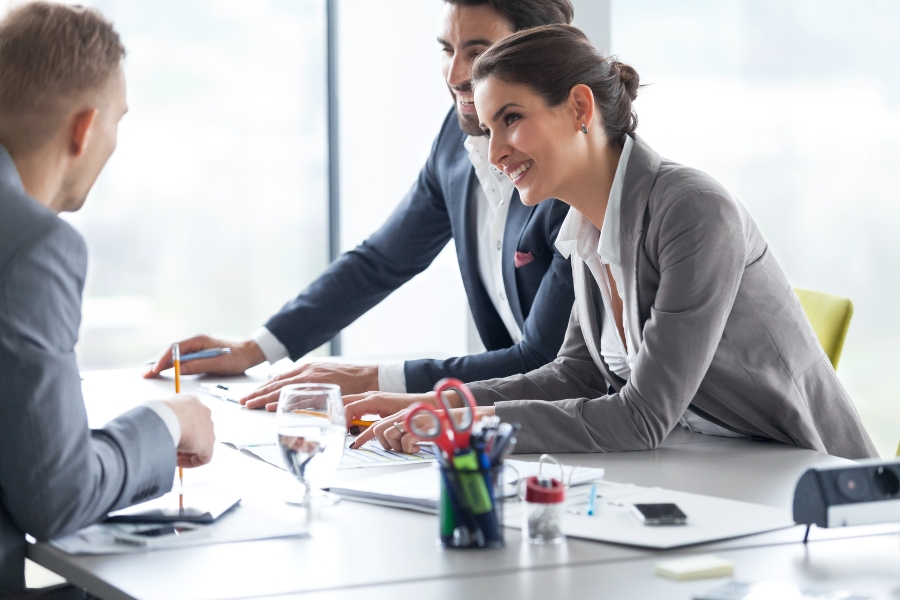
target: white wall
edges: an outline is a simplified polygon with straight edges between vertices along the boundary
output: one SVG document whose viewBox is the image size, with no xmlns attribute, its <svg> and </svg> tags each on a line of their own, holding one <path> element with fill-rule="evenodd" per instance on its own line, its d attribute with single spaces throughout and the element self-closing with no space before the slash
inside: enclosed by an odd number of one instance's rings
<svg viewBox="0 0 900 600">
<path fill-rule="evenodd" d="M 582 30 L 596 47 L 606 54 L 610 51 L 611 21 L 611 0 L 572 0 L 575 11 L 575 16 L 572 24 Z"/>
</svg>

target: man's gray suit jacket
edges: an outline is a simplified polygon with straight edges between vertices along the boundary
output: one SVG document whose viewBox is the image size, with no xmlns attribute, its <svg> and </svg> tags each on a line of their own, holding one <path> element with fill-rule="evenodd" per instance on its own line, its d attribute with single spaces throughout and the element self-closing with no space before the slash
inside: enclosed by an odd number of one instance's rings
<svg viewBox="0 0 900 600">
<path fill-rule="evenodd" d="M 601 324 L 605 314 L 596 284 L 586 264 L 573 252 L 571 257 L 576 298 L 564 343 L 555 362 L 525 374 L 470 385 L 479 405 L 494 405 L 501 419 L 522 423 L 517 452 L 593 452 L 639 450 L 658 447 L 687 410 L 731 430 L 852 459 L 876 457 L 876 451 L 788 281 L 746 209 L 722 185 L 704 173 L 663 159 L 637 136 L 626 170 L 621 206 L 622 293 L 631 339 L 641 340 L 630 379 L 626 382 L 614 375 L 599 353 Z"/>
<path fill-rule="evenodd" d="M 19 592 L 24 588 L 25 533 L 41 541 L 66 534 L 100 520 L 110 511 L 158 496 L 171 489 L 176 465 L 174 443 L 163 421 L 147 406 L 131 410 L 99 430 L 90 431 L 82 396 L 80 377 L 74 352 L 80 321 L 81 298 L 88 254 L 83 240 L 71 226 L 26 194 L 8 152 L 0 145 L 0 595 Z"/>
</svg>

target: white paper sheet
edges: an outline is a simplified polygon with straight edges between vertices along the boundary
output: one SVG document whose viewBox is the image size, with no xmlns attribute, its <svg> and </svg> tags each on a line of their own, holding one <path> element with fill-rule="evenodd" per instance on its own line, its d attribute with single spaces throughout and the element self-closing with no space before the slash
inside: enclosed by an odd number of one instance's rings
<svg viewBox="0 0 900 600">
<path fill-rule="evenodd" d="M 666 549 L 744 536 L 795 526 L 789 511 L 785 509 L 658 488 L 646 488 L 620 484 L 604 483 L 599 485 L 594 517 L 585 515 L 589 492 L 585 488 L 569 490 L 567 501 L 568 509 L 562 520 L 563 531 L 567 536 L 648 548 Z M 687 524 L 674 526 L 647 526 L 640 522 L 631 511 L 630 505 L 636 503 L 675 503 L 688 517 Z M 507 504 L 504 515 L 504 524 L 509 527 L 522 528 L 522 504 Z"/>
<path fill-rule="evenodd" d="M 384 450 L 378 442 L 371 440 L 358 449 L 352 449 L 346 447 L 339 466 L 339 470 L 348 469 L 394 466 L 405 464 L 426 464 L 435 462 L 436 458 L 432 448 L 423 445 L 421 451 L 414 455 Z M 222 442 L 244 453 L 262 460 L 285 471 L 283 459 L 280 451 L 275 442 L 235 443 L 228 441 Z M 348 438 L 347 445 L 351 444 L 354 438 Z"/>
</svg>

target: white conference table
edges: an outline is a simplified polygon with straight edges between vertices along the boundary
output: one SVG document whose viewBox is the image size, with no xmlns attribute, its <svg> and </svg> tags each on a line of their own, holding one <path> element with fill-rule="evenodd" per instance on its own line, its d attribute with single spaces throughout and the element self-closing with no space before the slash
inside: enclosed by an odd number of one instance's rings
<svg viewBox="0 0 900 600">
<path fill-rule="evenodd" d="M 851 586 L 886 594 L 900 591 L 900 537 L 896 525 L 834 530 L 812 530 L 808 547 L 799 544 L 804 531 L 800 527 L 666 552 L 572 539 L 557 547 L 539 547 L 521 543 L 520 531 L 505 529 L 507 547 L 494 550 L 444 551 L 437 542 L 437 518 L 426 514 L 344 501 L 313 516 L 310 536 L 149 552 L 135 555 L 74 556 L 42 543 L 29 548 L 29 558 L 104 599 L 159 598 L 201 599 L 274 597 L 281 598 L 397 597 L 404 593 L 419 597 L 585 597 L 659 597 L 686 598 L 715 586 L 715 581 L 676 583 L 653 577 L 653 564 L 662 557 L 711 552 L 736 560 L 738 578 L 774 579 L 804 583 L 817 580 L 817 567 L 802 564 L 821 554 L 834 563 L 834 555 L 849 552 L 861 562 L 859 570 L 843 569 L 844 579 L 825 579 L 826 586 Z M 796 479 L 808 466 L 846 462 L 841 459 L 775 443 L 719 438 L 689 433 L 678 428 L 658 450 L 631 453 L 558 455 L 564 463 L 606 468 L 606 480 L 661 487 L 789 508 Z M 185 472 L 186 487 L 211 483 L 236 489 L 246 503 L 292 522 L 306 522 L 306 510 L 286 505 L 283 499 L 299 492 L 299 484 L 286 472 L 218 443 L 211 464 Z M 85 372 L 83 386 L 91 426 L 98 427 L 116 415 L 148 399 L 171 395 L 172 379 L 142 380 L 137 370 Z M 274 435 L 274 415 L 199 395 L 212 410 L 218 437 Z M 402 466 L 338 471 L 334 484 L 398 469 L 423 468 Z M 253 382 L 253 378 L 184 378 L 183 391 L 190 392 L 201 382 Z M 790 565 L 780 569 L 769 569 L 766 564 Z M 883 577 L 886 568 L 894 577 Z"/>
</svg>

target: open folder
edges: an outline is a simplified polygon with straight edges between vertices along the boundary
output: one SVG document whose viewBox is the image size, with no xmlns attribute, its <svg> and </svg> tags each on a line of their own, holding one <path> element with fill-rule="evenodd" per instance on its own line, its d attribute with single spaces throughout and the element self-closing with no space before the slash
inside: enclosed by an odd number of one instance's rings
<svg viewBox="0 0 900 600">
<path fill-rule="evenodd" d="M 383 449 L 377 441 L 371 440 L 358 449 L 348 448 L 354 438 L 348 437 L 340 464 L 339 469 L 350 469 L 400 465 L 409 464 L 427 464 L 437 461 L 433 450 L 430 446 L 423 444 L 420 452 L 416 454 L 408 454 Z M 223 441 L 223 443 L 236 449 L 247 455 L 255 457 L 283 470 L 286 469 L 281 451 L 275 442 L 239 443 L 240 442 Z"/>
</svg>

